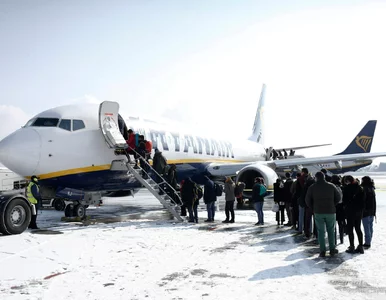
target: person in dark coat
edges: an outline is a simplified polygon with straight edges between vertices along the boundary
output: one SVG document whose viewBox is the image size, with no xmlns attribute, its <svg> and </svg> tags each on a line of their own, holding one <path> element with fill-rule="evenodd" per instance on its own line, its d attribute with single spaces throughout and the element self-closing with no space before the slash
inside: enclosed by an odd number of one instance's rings
<svg viewBox="0 0 386 300">
<path fill-rule="evenodd" d="M 365 250 L 366 249 L 370 248 L 373 234 L 373 225 L 374 219 L 376 215 L 376 199 L 374 183 L 369 176 L 363 176 L 361 186 L 362 186 L 365 194 L 365 206 L 363 214 L 362 223 L 364 228 L 365 236 L 365 242 L 363 246 Z"/>
<path fill-rule="evenodd" d="M 196 186 L 195 181 L 194 183 L 190 177 L 183 181 L 184 182 L 181 188 L 181 199 L 183 203 L 183 205 L 187 208 L 189 215 L 189 222 L 194 222 L 193 205 L 195 200 L 196 194 L 196 189 L 195 191 Z"/>
<path fill-rule="evenodd" d="M 343 201 L 340 201 L 336 206 L 336 220 L 338 224 L 340 243 L 343 244 L 344 240 L 344 236 L 346 225 L 345 215 L 344 210 Z M 337 175 L 333 175 L 331 178 L 331 183 L 333 183 L 341 194 L 343 199 L 342 185 L 340 179 L 341 178 Z M 335 235 L 336 237 L 336 232 Z"/>
<path fill-rule="evenodd" d="M 204 204 L 205 202 L 207 208 L 208 218 L 205 222 L 214 222 L 215 210 L 215 202 L 217 198 L 215 190 L 214 182 L 211 180 L 206 176 L 205 176 L 204 195 L 203 194 Z"/>
<path fill-rule="evenodd" d="M 363 242 L 363 234 L 361 230 L 361 224 L 364 210 L 365 206 L 365 195 L 363 189 L 354 178 L 350 175 L 345 177 L 345 181 L 346 185 L 343 191 L 343 203 L 347 220 L 347 230 L 349 237 L 350 245 L 346 251 L 348 253 L 364 253 Z M 358 238 L 359 245 L 355 250 L 354 241 L 354 227 Z"/>
<path fill-rule="evenodd" d="M 172 164 L 169 169 L 166 178 L 167 176 L 167 181 L 170 186 L 171 187 L 167 186 L 166 192 L 173 200 L 176 204 L 181 204 L 176 200 L 178 200 L 177 195 L 176 197 L 175 192 L 178 188 L 177 181 L 177 176 L 176 165 Z"/>
<path fill-rule="evenodd" d="M 285 226 L 292 226 L 292 211 L 291 207 L 292 199 L 291 189 L 293 182 L 291 175 L 288 171 L 285 175 L 286 176 L 286 180 L 284 183 L 284 189 L 283 196 L 285 204 L 285 209 L 287 214 L 288 222 Z"/>
<path fill-rule="evenodd" d="M 279 210 L 276 214 L 276 219 L 278 227 L 280 224 L 283 225 L 285 221 L 285 217 L 284 213 L 285 207 L 285 194 L 284 185 L 281 179 L 279 177 L 274 184 L 274 202 L 278 204 L 279 206 Z"/>
<path fill-rule="evenodd" d="M 155 152 L 153 159 L 153 168 L 157 173 L 158 174 L 154 174 L 154 179 L 156 183 L 161 183 L 163 180 L 163 176 L 165 175 L 167 168 L 167 161 L 165 157 L 163 156 L 162 152 L 157 149 L 156 147 Z M 164 189 L 165 189 L 164 185 L 160 185 L 160 190 L 159 194 L 161 195 L 164 194 Z"/>
</svg>

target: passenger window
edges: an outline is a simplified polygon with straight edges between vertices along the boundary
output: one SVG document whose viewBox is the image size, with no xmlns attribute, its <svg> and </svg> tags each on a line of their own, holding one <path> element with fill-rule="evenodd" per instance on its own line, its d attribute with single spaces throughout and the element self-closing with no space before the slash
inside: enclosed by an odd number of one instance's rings
<svg viewBox="0 0 386 300">
<path fill-rule="evenodd" d="M 58 125 L 59 121 L 59 119 L 57 118 L 37 118 L 33 124 L 32 126 L 45 127 L 56 127 Z"/>
<path fill-rule="evenodd" d="M 62 119 L 59 125 L 59 128 L 61 128 L 65 130 L 71 131 L 71 120 L 69 119 Z"/>
<path fill-rule="evenodd" d="M 85 125 L 83 121 L 81 120 L 72 120 L 73 122 L 73 131 L 79 130 L 85 128 Z"/>
</svg>

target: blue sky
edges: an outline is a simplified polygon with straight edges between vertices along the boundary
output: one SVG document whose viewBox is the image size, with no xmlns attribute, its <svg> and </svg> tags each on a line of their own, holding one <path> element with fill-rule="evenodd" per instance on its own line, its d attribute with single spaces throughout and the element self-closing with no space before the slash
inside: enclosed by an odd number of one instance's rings
<svg viewBox="0 0 386 300">
<path fill-rule="evenodd" d="M 54 106 L 90 99 L 119 101 L 123 110 L 129 114 L 156 115 L 188 121 L 195 126 L 205 128 L 207 119 L 215 129 L 248 135 L 253 119 L 261 84 L 267 83 L 267 126 L 268 142 L 281 146 L 322 142 L 338 142 L 337 151 L 346 145 L 368 119 L 382 117 L 369 111 L 354 110 L 352 103 L 362 103 L 364 96 L 371 94 L 373 106 L 384 99 L 385 93 L 379 71 L 385 62 L 382 56 L 385 44 L 379 40 L 381 35 L 368 33 L 382 33 L 381 13 L 385 6 L 379 1 L 311 1 L 282 1 L 82 1 L 0 1 L 0 83 L 0 116 L 12 125 L 0 130 L 0 138 L 24 123 L 26 119 L 39 112 Z M 289 137 L 278 129 L 278 124 L 285 128 L 306 116 L 308 127 L 318 131 L 332 131 L 331 114 L 334 122 L 351 122 L 347 138 L 333 137 L 328 133 L 312 135 L 310 130 L 303 136 Z M 368 67 L 369 58 L 375 61 L 376 72 Z M 385 150 L 379 142 L 373 145 L 378 151 Z M 355 43 L 363 38 L 360 50 Z M 339 81 L 357 73 L 357 77 Z M 339 102 L 337 108 L 330 107 Z M 354 27 L 362 22 L 364 26 Z"/>
</svg>

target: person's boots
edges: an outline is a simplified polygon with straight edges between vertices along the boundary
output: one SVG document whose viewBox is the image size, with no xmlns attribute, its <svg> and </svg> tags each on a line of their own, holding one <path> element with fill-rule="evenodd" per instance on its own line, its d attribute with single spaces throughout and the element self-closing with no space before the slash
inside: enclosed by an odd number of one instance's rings
<svg viewBox="0 0 386 300">
<path fill-rule="evenodd" d="M 351 254 L 355 253 L 355 248 L 352 244 L 351 246 L 349 246 L 345 252 L 347 253 L 351 253 Z"/>
<path fill-rule="evenodd" d="M 364 254 L 364 249 L 362 245 L 358 245 L 358 246 L 355 250 L 356 253 L 359 253 Z"/>
<path fill-rule="evenodd" d="M 223 223 L 227 223 L 231 222 L 227 219 L 223 221 L 221 222 Z"/>
</svg>

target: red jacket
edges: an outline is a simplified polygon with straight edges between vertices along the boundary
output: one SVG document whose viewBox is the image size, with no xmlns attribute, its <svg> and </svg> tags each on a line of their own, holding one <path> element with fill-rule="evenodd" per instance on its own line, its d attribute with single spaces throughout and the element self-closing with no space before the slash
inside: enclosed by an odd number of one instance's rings
<svg viewBox="0 0 386 300">
<path fill-rule="evenodd" d="M 147 153 L 151 153 L 152 149 L 152 142 L 150 141 L 146 141 L 145 145 L 146 151 Z"/>
<path fill-rule="evenodd" d="M 130 134 L 128 139 L 127 142 L 128 146 L 132 149 L 128 149 L 130 150 L 134 149 L 134 151 L 136 147 L 135 138 L 135 134 L 133 133 L 131 134 Z"/>
</svg>

